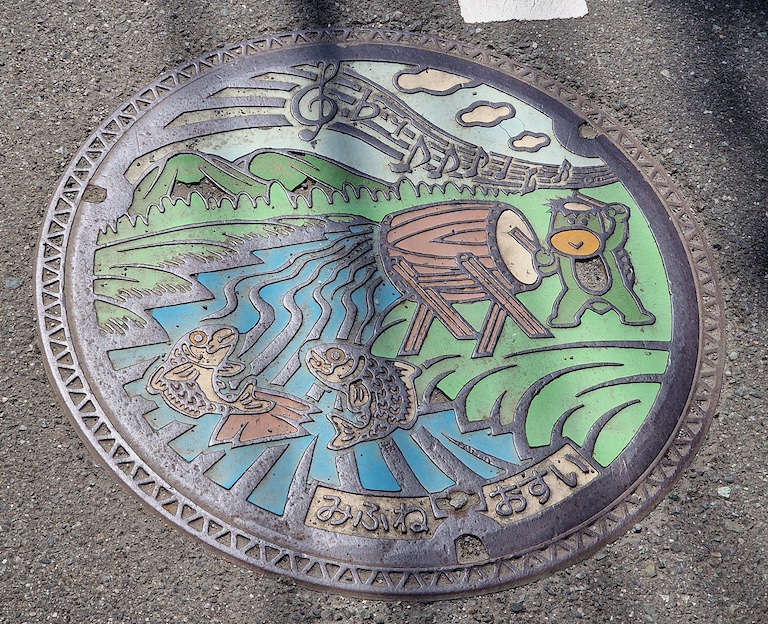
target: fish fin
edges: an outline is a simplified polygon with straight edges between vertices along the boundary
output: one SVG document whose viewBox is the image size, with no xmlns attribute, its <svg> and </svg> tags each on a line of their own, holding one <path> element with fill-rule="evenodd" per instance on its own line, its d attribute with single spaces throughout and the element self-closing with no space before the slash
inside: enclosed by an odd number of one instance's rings
<svg viewBox="0 0 768 624">
<path fill-rule="evenodd" d="M 236 362 L 228 362 L 220 366 L 217 371 L 220 376 L 232 376 L 236 375 L 242 371 L 245 367 L 242 363 Z"/>
<path fill-rule="evenodd" d="M 334 428 L 337 434 L 333 440 L 328 443 L 328 448 L 332 450 L 341 450 L 353 446 L 360 441 L 361 430 L 357 428 L 351 423 L 345 419 L 332 413 L 327 416 Z"/>
<path fill-rule="evenodd" d="M 400 375 L 404 382 L 408 384 L 413 384 L 413 379 L 421 373 L 420 369 L 412 365 L 402 361 L 392 360 L 393 365 L 400 370 Z"/>
<path fill-rule="evenodd" d="M 275 406 L 275 402 L 266 398 L 257 391 L 256 387 L 253 383 L 249 383 L 244 389 L 236 400 L 235 403 L 246 409 L 249 413 L 253 412 L 257 412 L 261 413 L 270 411 Z"/>
<path fill-rule="evenodd" d="M 421 374 L 421 370 L 407 363 L 398 361 L 393 361 L 394 366 L 399 370 L 401 378 L 405 385 L 409 403 L 408 410 L 408 415 L 405 421 L 401 426 L 407 427 L 407 423 L 411 423 L 415 422 L 418 403 L 414 379 Z"/>
<path fill-rule="evenodd" d="M 347 396 L 347 401 L 351 409 L 359 408 L 371 402 L 371 395 L 369 391 L 362 380 L 358 379 L 349 384 Z"/>
<path fill-rule="evenodd" d="M 163 381 L 163 367 L 161 366 L 154 372 L 147 386 L 147 391 L 151 394 L 157 394 L 162 392 L 167 386 Z"/>
<path fill-rule="evenodd" d="M 172 381 L 194 381 L 200 374 L 196 366 L 189 362 L 185 362 L 174 367 L 165 373 L 164 377 Z"/>
</svg>

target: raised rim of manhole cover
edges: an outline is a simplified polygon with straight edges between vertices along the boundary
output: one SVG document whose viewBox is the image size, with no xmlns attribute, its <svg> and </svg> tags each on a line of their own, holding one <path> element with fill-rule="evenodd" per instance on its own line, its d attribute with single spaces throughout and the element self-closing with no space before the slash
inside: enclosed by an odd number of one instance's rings
<svg viewBox="0 0 768 624">
<path fill-rule="evenodd" d="M 66 172 L 47 213 L 37 263 L 37 307 L 48 369 L 81 437 L 117 478 L 163 518 L 243 564 L 322 588 L 368 597 L 428 598 L 487 592 L 526 582 L 584 557 L 638 521 L 662 497 L 700 444 L 716 403 L 722 367 L 722 305 L 702 236 L 670 180 L 632 136 L 588 101 L 541 73 L 488 51 L 419 34 L 372 30 L 321 30 L 265 37 L 214 52 L 168 73 L 127 102 L 87 141 Z"/>
</svg>

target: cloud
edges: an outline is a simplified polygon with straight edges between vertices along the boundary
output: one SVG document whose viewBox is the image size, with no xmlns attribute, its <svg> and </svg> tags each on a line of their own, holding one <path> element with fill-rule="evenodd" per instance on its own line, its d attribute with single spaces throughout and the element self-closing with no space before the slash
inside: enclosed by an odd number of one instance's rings
<svg viewBox="0 0 768 624">
<path fill-rule="evenodd" d="M 489 127 L 495 126 L 507 119 L 514 117 L 516 112 L 513 106 L 507 103 L 495 103 L 479 101 L 457 112 L 456 119 L 459 124 L 466 127 L 474 126 Z"/>
<path fill-rule="evenodd" d="M 463 88 L 475 86 L 478 84 L 476 80 L 470 79 L 463 76 L 431 68 L 426 68 L 418 71 L 406 70 L 395 75 L 394 84 L 401 91 L 407 93 L 423 92 L 435 95 L 449 95 Z"/>
<path fill-rule="evenodd" d="M 530 152 L 535 152 L 547 146 L 551 143 L 551 139 L 547 134 L 525 131 L 509 139 L 508 146 L 515 150 Z"/>
</svg>

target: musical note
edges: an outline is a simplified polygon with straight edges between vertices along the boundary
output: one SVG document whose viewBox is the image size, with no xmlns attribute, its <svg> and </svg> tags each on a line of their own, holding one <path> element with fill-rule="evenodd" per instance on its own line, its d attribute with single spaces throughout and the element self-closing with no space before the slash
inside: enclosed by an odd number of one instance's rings
<svg viewBox="0 0 768 624">
<path fill-rule="evenodd" d="M 339 64 L 319 62 L 318 67 L 318 81 L 305 87 L 295 94 L 291 102 L 291 112 L 294 118 L 300 123 L 312 129 L 306 128 L 299 132 L 299 139 L 308 142 L 314 140 L 322 127 L 334 119 L 338 111 L 338 103 L 325 92 L 326 85 L 335 78 L 339 70 Z M 313 116 L 311 118 L 302 112 L 302 108 Z"/>
<path fill-rule="evenodd" d="M 413 169 L 429 162 L 431 158 L 431 153 L 424 137 L 420 136 L 413 146 L 404 162 L 390 164 L 390 169 L 395 173 L 411 173 Z M 421 155 L 421 159 L 414 166 L 413 162 L 419 152 Z"/>
<path fill-rule="evenodd" d="M 537 189 L 537 179 L 536 177 L 540 172 L 538 167 L 528 167 L 525 171 L 525 177 L 520 190 L 520 194 L 524 195 Z"/>
<path fill-rule="evenodd" d="M 381 111 L 381 107 L 377 104 L 369 100 L 372 91 L 369 87 L 364 93 L 362 97 L 352 113 L 350 117 L 350 121 L 363 121 L 372 119 L 380 115 Z"/>
<path fill-rule="evenodd" d="M 479 147 L 473 159 L 472 165 L 465 175 L 465 177 L 470 178 L 477 176 L 480 168 L 486 167 L 489 163 L 489 157 L 487 152 L 481 147 Z"/>
<path fill-rule="evenodd" d="M 502 167 L 500 171 L 499 171 L 493 176 L 496 180 L 500 181 L 504 180 L 507 176 L 508 172 L 513 160 L 513 156 L 507 156 Z"/>
<path fill-rule="evenodd" d="M 390 116 L 391 123 L 395 125 L 395 128 L 390 133 L 393 138 L 397 138 L 405 127 L 408 125 L 409 121 L 405 119 L 399 121 L 396 116 Z"/>
<path fill-rule="evenodd" d="M 553 183 L 562 183 L 566 182 L 571 178 L 572 165 L 566 158 L 561 164 L 558 169 L 556 176 L 552 180 Z"/>
<path fill-rule="evenodd" d="M 428 173 L 429 177 L 434 179 L 439 178 L 458 169 L 461 163 L 455 145 L 451 144 L 448 150 L 446 150 L 445 155 L 439 167 L 435 170 Z"/>
</svg>

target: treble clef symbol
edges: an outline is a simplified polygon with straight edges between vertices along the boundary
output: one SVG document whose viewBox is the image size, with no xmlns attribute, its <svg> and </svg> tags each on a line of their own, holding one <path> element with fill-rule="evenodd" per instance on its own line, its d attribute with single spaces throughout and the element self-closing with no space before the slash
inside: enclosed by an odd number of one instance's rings
<svg viewBox="0 0 768 624">
<path fill-rule="evenodd" d="M 326 94 L 324 90 L 327 84 L 337 75 L 339 68 L 338 64 L 319 62 L 318 67 L 318 81 L 303 88 L 295 94 L 291 102 L 291 113 L 296 120 L 303 125 L 312 127 L 309 129 L 304 129 L 299 132 L 299 137 L 304 141 L 312 141 L 317 135 L 322 127 L 334 118 L 338 111 L 338 105 L 334 99 Z M 306 104 L 305 109 L 312 117 L 302 114 L 302 103 Z M 313 96 L 306 103 L 302 102 L 309 96 Z"/>
</svg>

